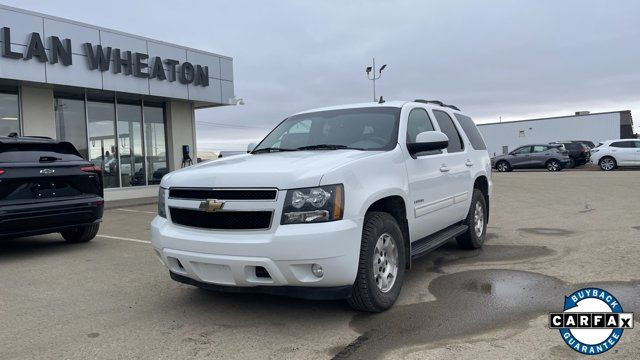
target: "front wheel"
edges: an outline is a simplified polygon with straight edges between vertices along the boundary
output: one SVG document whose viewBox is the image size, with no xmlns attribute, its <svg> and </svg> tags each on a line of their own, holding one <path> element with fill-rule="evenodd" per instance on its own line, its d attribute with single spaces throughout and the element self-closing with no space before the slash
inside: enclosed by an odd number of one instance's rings
<svg viewBox="0 0 640 360">
<path fill-rule="evenodd" d="M 67 230 L 61 232 L 61 234 L 66 241 L 70 243 L 76 243 L 87 242 L 93 239 L 97 234 L 99 230 L 99 224 L 97 223 L 78 227 Z"/>
<path fill-rule="evenodd" d="M 546 163 L 546 169 L 553 172 L 562 170 L 562 167 L 559 161 L 554 159 L 550 160 Z"/>
<path fill-rule="evenodd" d="M 486 238 L 486 233 L 488 214 L 486 200 L 483 193 L 478 189 L 473 190 L 471 205 L 467 216 L 463 223 L 469 228 L 465 233 L 456 238 L 459 247 L 465 249 L 476 249 L 482 246 Z"/>
<path fill-rule="evenodd" d="M 617 164 L 614 158 L 607 156 L 600 159 L 599 163 L 599 167 L 604 171 L 610 171 L 615 169 L 617 165 Z"/>
<path fill-rule="evenodd" d="M 391 307 L 399 296 L 403 281 L 405 266 L 405 250 L 402 232 L 396 220 L 390 214 L 382 212 L 368 212 L 365 217 L 362 236 L 358 271 L 352 292 L 352 296 L 348 300 L 349 305 L 356 310 L 371 312 L 381 312 Z"/>
</svg>

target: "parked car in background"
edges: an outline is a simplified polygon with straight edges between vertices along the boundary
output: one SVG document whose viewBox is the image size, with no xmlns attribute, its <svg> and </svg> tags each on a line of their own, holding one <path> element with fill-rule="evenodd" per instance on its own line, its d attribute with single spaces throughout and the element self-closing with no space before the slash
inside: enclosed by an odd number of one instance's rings
<svg viewBox="0 0 640 360">
<path fill-rule="evenodd" d="M 559 141 L 550 143 L 550 145 L 563 145 L 565 150 L 568 152 L 571 161 L 568 167 L 570 168 L 583 165 L 589 162 L 590 152 L 590 148 L 585 144 L 581 142 L 575 141 Z"/>
<path fill-rule="evenodd" d="M 632 166 L 640 166 L 640 140 L 632 139 L 619 139 L 615 140 L 607 140 L 597 147 L 591 150 L 591 155 L 590 157 L 591 163 L 598 165 L 603 171 L 610 171 L 616 169 L 617 167 Z"/>
<path fill-rule="evenodd" d="M 595 147 L 596 146 L 592 141 L 586 140 L 562 140 L 560 141 L 555 142 L 558 143 L 578 143 L 583 144 L 589 148 L 590 149 Z"/>
<path fill-rule="evenodd" d="M 103 212 L 103 186 L 101 168 L 83 159 L 72 143 L 56 141 L 48 138 L 34 137 L 19 137 L 15 134 L 9 137 L 0 137 L 0 237 L 14 237 L 59 232 L 67 242 L 85 242 L 94 238 L 98 231 Z"/>
<path fill-rule="evenodd" d="M 505 155 L 500 155 L 492 158 L 492 167 L 501 172 L 506 172 L 518 169 L 545 168 L 549 171 L 559 171 L 570 165 L 571 161 L 568 152 L 564 149 L 563 145 L 536 144 L 522 146 Z"/>
<path fill-rule="evenodd" d="M 364 311 L 379 312 L 391 307 L 400 293 L 405 272 L 413 258 L 426 254 L 455 237 L 461 248 L 475 249 L 485 242 L 492 185 L 489 155 L 481 135 L 472 119 L 454 107 L 433 101 L 416 100 L 412 102 L 387 102 L 350 105 L 312 110 L 288 117 L 250 152 L 192 166 L 172 172 L 163 178 L 159 192 L 158 215 L 151 224 L 151 239 L 156 252 L 174 280 L 208 289 L 234 291 L 248 290 L 318 299 L 347 298 L 353 308 Z"/>
</svg>

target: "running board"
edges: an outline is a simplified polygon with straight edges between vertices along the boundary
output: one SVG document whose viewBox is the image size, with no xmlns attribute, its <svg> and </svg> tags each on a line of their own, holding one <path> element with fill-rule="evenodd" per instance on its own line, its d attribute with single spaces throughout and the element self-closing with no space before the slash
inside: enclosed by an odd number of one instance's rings
<svg viewBox="0 0 640 360">
<path fill-rule="evenodd" d="M 411 255 L 412 259 L 422 256 L 438 248 L 451 239 L 466 232 L 468 229 L 468 225 L 453 225 L 449 227 L 426 237 L 416 241 L 411 244 Z"/>
</svg>

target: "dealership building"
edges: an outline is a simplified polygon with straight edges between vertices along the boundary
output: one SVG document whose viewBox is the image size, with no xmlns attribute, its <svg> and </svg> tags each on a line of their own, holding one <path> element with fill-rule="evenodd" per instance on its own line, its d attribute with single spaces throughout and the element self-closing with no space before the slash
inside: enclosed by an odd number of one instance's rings
<svg viewBox="0 0 640 360">
<path fill-rule="evenodd" d="M 586 111 L 577 112 L 573 115 L 482 124 L 478 124 L 478 128 L 486 142 L 488 151 L 491 156 L 506 154 L 522 145 L 547 143 L 557 141 L 586 140 L 591 141 L 595 144 L 611 139 L 628 138 L 634 138 L 632 116 L 629 110 L 593 113 Z"/>
<path fill-rule="evenodd" d="M 195 109 L 227 105 L 233 102 L 234 92 L 232 58 L 225 56 L 51 16 L 0 5 L 0 137 L 13 133 L 28 136 L 45 136 L 73 143 L 82 155 L 103 169 L 106 189 L 140 188 L 157 185 L 164 174 L 183 165 L 183 146 L 188 145 L 191 158 L 196 152 Z"/>
</svg>

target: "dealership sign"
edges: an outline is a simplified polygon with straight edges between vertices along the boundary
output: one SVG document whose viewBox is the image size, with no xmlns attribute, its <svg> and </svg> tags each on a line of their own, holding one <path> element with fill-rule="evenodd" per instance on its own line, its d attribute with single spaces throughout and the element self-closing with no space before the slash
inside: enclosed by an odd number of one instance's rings
<svg viewBox="0 0 640 360">
<path fill-rule="evenodd" d="M 159 80 L 172 82 L 177 80 L 183 84 L 191 84 L 205 87 L 209 85 L 208 66 L 194 65 L 189 62 L 180 63 L 177 59 L 162 59 L 157 56 L 151 58 L 146 54 L 137 52 L 123 51 L 119 48 L 105 47 L 84 42 L 83 47 L 89 69 L 104 72 L 111 69 L 115 75 L 121 73 L 141 78 L 154 78 Z M 35 32 L 30 34 L 27 47 L 24 53 L 14 52 L 11 48 L 11 39 L 10 28 L 2 27 L 2 57 L 14 59 L 21 59 L 28 60 L 35 59 L 43 63 L 48 62 L 52 64 L 60 63 L 65 66 L 72 66 L 72 60 L 71 39 L 62 39 L 56 36 L 49 36 L 50 55 L 48 56 L 39 33 Z"/>
</svg>

